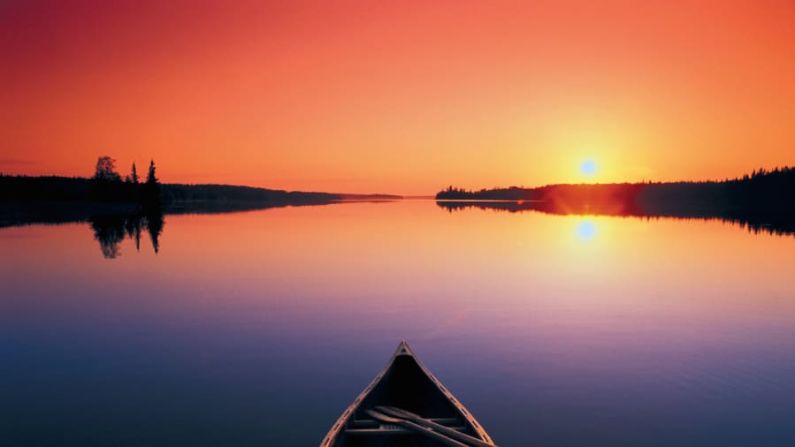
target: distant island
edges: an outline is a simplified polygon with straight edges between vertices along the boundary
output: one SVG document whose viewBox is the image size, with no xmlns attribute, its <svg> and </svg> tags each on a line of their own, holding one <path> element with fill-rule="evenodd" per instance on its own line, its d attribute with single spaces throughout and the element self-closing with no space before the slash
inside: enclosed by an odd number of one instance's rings
<svg viewBox="0 0 795 447">
<path fill-rule="evenodd" d="M 451 210 L 473 207 L 509 211 L 537 211 L 553 214 L 578 214 L 653 217 L 718 218 L 746 224 L 753 229 L 766 229 L 772 232 L 795 233 L 795 167 L 784 167 L 771 170 L 760 169 L 742 177 L 723 181 L 589 184 L 559 184 L 532 188 L 514 187 L 486 189 L 471 191 L 451 186 L 435 195 L 439 207 Z"/>
</svg>

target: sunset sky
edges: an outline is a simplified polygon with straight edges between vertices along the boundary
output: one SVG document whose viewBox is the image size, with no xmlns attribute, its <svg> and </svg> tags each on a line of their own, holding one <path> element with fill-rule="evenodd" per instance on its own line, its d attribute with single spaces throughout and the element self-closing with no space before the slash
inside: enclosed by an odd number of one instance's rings
<svg viewBox="0 0 795 447">
<path fill-rule="evenodd" d="M 449 184 L 472 188 L 564 182 L 706 179 L 738 176 L 757 167 L 795 164 L 795 1 L 488 1 L 315 2 L 217 1 L 5 1 L 0 2 L 0 173 L 90 175 L 97 156 L 107 154 L 116 158 L 123 175 L 134 160 L 141 170 L 154 157 L 164 182 L 229 183 L 302 190 L 431 194 Z"/>
</svg>

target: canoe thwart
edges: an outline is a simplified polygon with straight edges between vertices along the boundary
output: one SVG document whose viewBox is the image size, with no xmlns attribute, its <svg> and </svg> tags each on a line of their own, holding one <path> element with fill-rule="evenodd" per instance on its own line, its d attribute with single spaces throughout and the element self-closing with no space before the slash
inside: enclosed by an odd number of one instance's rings
<svg viewBox="0 0 795 447">
<path fill-rule="evenodd" d="M 399 425 L 418 434 L 435 440 L 449 447 L 472 447 L 470 446 L 431 429 L 417 424 L 409 420 L 392 417 L 379 412 L 375 410 L 366 410 L 366 413 L 375 419 L 387 424 Z"/>
<path fill-rule="evenodd" d="M 446 435 L 450 437 L 463 442 L 470 446 L 477 447 L 495 447 L 494 444 L 487 443 L 481 440 L 454 429 L 437 423 L 430 419 L 424 418 L 416 414 L 403 409 L 391 406 L 377 406 L 376 410 L 386 415 L 404 419 Z"/>
</svg>

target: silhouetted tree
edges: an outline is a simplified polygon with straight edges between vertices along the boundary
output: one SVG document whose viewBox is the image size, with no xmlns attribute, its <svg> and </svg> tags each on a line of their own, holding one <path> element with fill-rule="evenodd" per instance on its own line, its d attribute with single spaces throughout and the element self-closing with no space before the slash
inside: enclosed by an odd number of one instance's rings
<svg viewBox="0 0 795 447">
<path fill-rule="evenodd" d="M 156 174 L 156 169 L 153 159 L 150 163 L 145 184 L 145 194 L 143 198 L 145 207 L 150 208 L 154 207 L 159 209 L 160 201 L 160 184 Z"/>
<path fill-rule="evenodd" d="M 129 178 L 131 183 L 136 184 L 140 183 L 139 182 L 139 178 L 137 173 L 136 164 L 133 162 L 132 164 L 130 177 Z"/>
<path fill-rule="evenodd" d="M 96 166 L 94 178 L 97 180 L 108 181 L 120 181 L 121 179 L 120 175 L 116 172 L 115 167 L 115 160 L 108 156 L 100 156 L 97 161 Z"/>
<path fill-rule="evenodd" d="M 146 182 L 148 184 L 156 184 L 159 182 L 156 176 L 156 168 L 153 160 L 151 160 L 150 163 L 148 170 Z"/>
</svg>

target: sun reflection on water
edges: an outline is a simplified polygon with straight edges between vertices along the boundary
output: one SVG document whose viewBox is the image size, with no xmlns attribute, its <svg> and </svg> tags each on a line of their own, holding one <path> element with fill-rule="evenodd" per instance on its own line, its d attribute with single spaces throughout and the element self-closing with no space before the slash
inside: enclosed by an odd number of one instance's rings
<svg viewBox="0 0 795 447">
<path fill-rule="evenodd" d="M 597 228 L 594 222 L 586 220 L 579 223 L 576 228 L 576 233 L 579 240 L 584 241 L 589 241 L 595 238 L 597 234 Z"/>
</svg>

